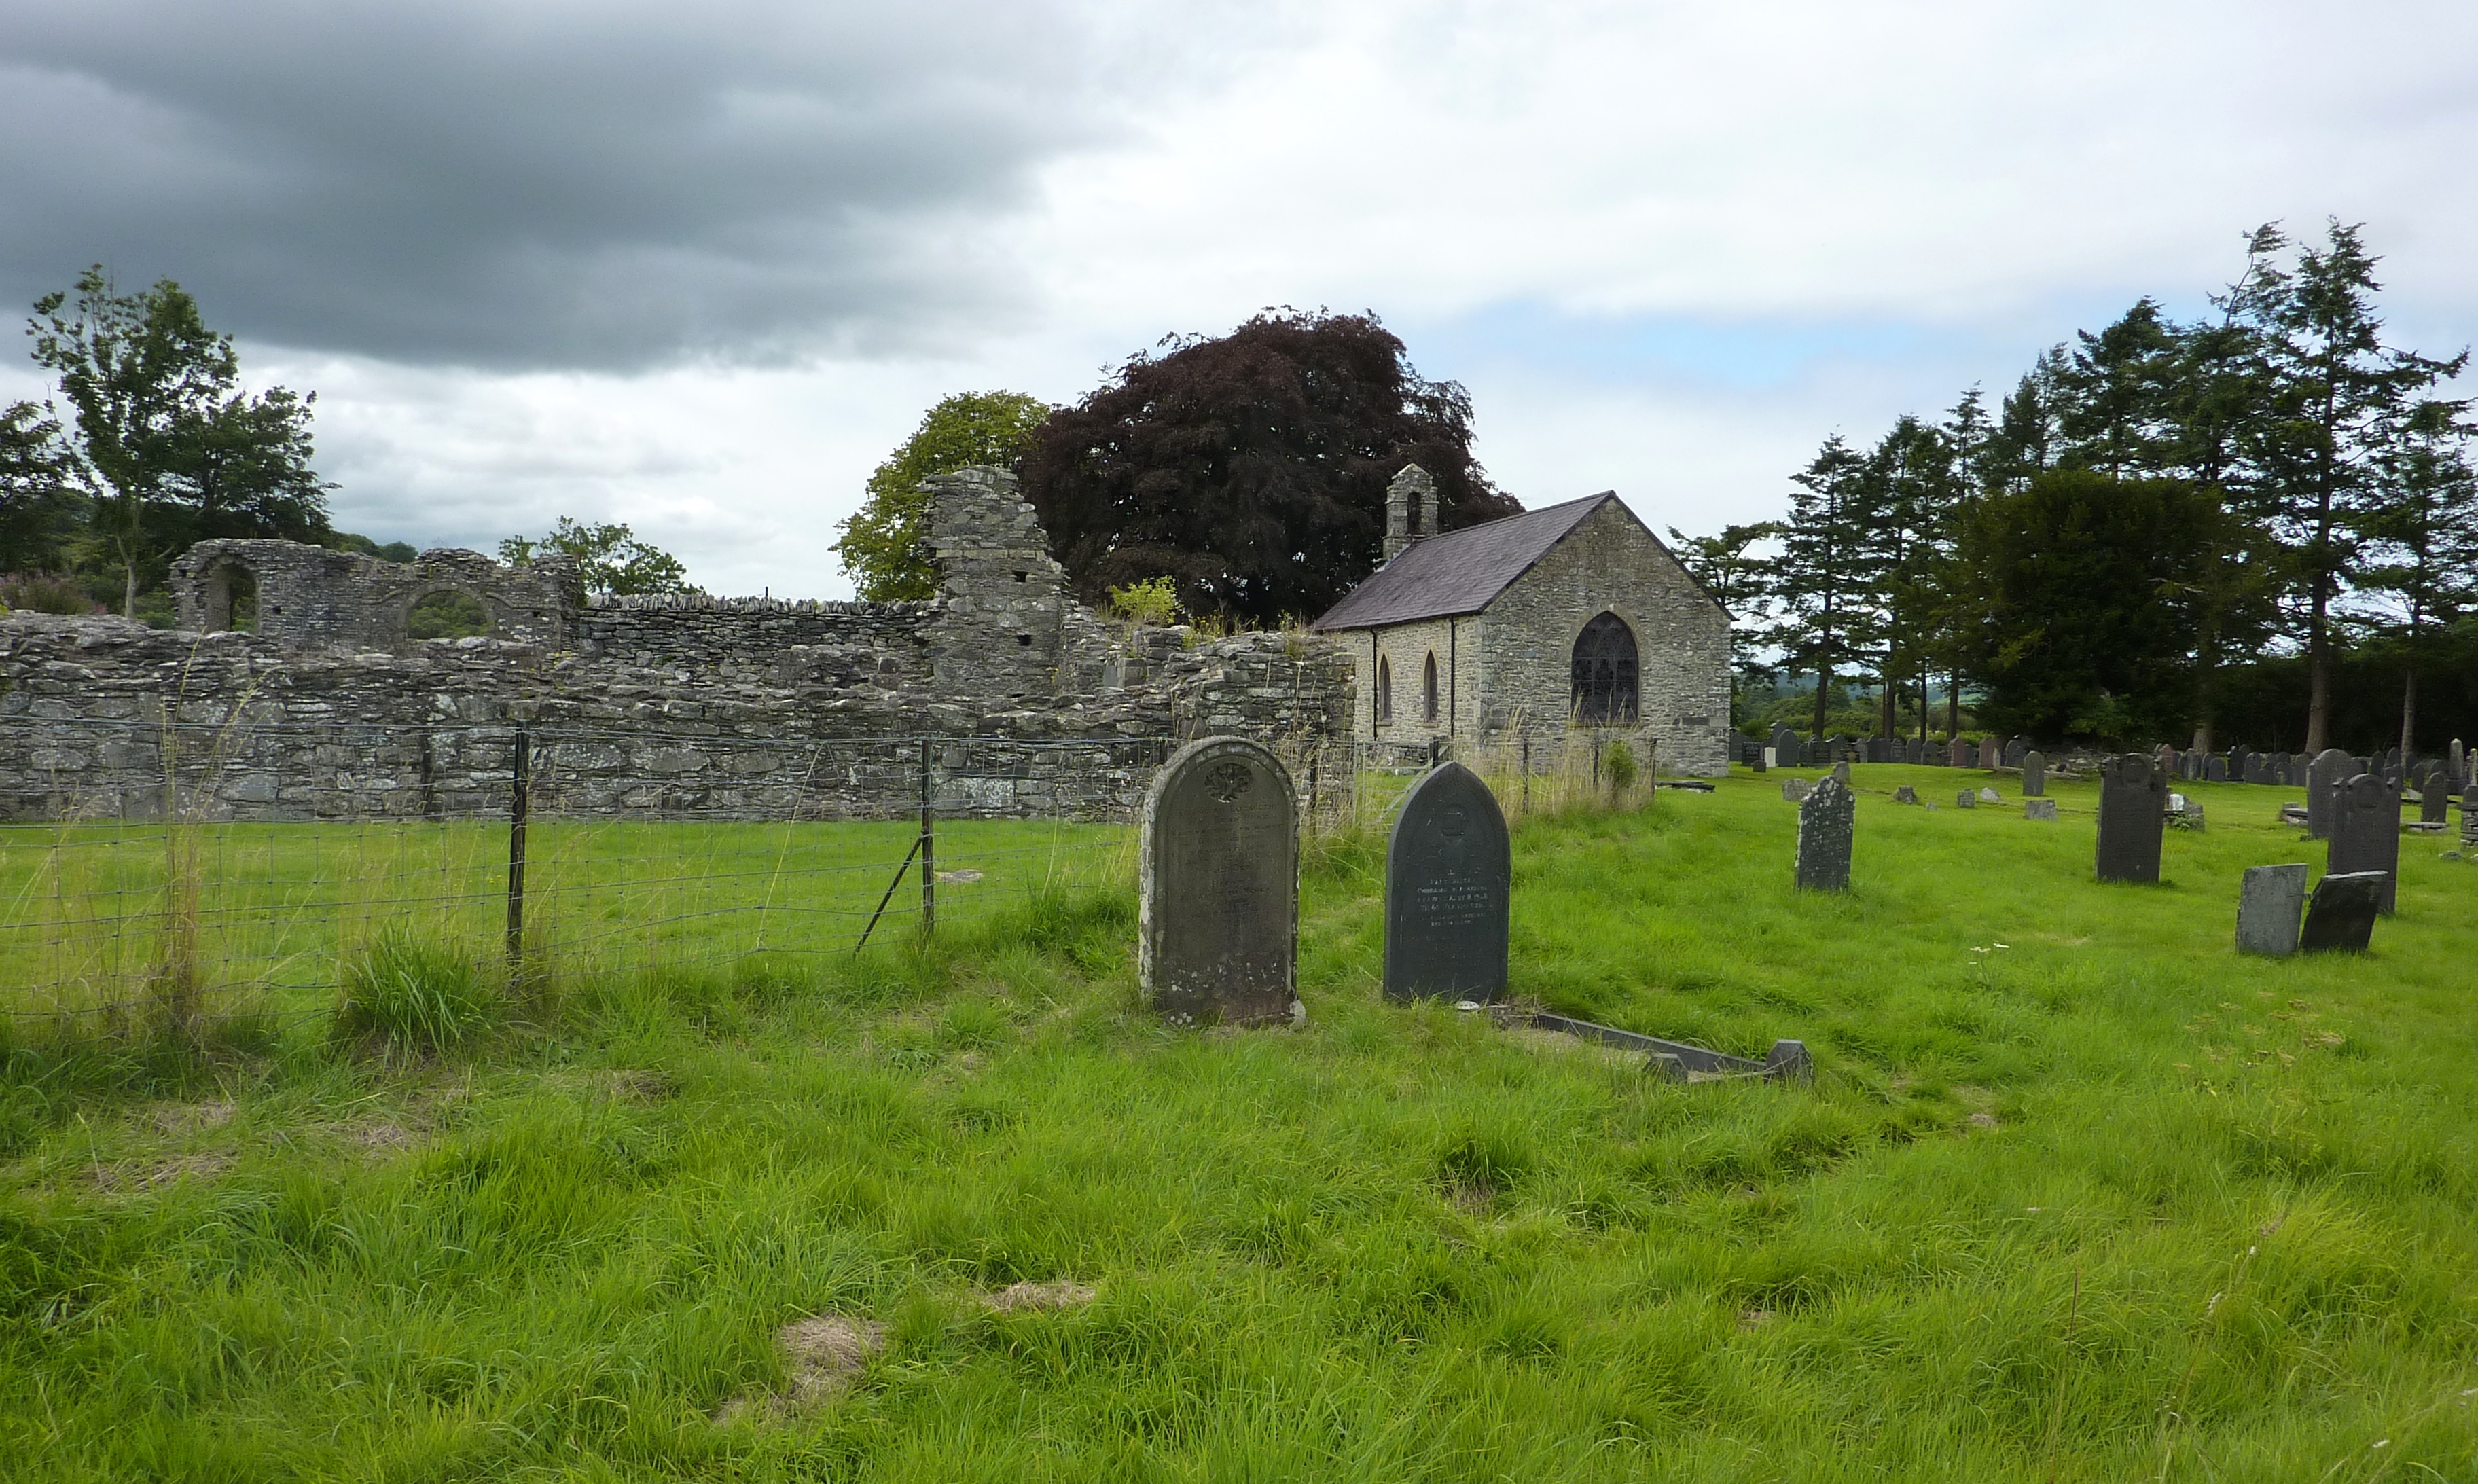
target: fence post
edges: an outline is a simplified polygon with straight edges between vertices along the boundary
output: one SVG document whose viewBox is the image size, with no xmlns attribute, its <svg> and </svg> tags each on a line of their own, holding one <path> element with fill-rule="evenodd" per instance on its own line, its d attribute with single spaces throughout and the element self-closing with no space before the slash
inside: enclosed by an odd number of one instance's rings
<svg viewBox="0 0 2478 1484">
<path fill-rule="evenodd" d="M 521 974 L 523 965 L 523 906 L 527 854 L 527 827 L 531 754 L 529 731 L 521 721 L 517 728 L 514 743 L 505 940 L 505 952 L 512 979 Z"/>
<path fill-rule="evenodd" d="M 1429 767 L 1433 770 L 1439 764 L 1441 758 L 1442 741 L 1432 737 L 1429 747 Z"/>
<path fill-rule="evenodd" d="M 934 931 L 936 868 L 932 791 L 932 757 L 930 741 L 924 739 L 920 742 L 920 775 L 919 786 L 922 917 L 921 931 L 924 937 Z"/>
<path fill-rule="evenodd" d="M 1526 731 L 1520 738 L 1522 810 L 1525 815 L 1529 815 L 1530 796 L 1530 743 L 1529 735 Z"/>
<path fill-rule="evenodd" d="M 1308 755 L 1308 799 L 1307 825 L 1310 832 L 1315 832 L 1319 810 L 1319 763 L 1322 747 L 1312 746 Z"/>
</svg>

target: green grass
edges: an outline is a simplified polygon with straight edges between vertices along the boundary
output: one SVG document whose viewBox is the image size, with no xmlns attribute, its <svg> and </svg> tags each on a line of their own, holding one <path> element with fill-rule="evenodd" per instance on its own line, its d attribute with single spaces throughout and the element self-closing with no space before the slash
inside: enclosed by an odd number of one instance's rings
<svg viewBox="0 0 2478 1484">
<path fill-rule="evenodd" d="M 1167 1031 L 1134 1007 L 1125 891 L 1022 892 L 931 946 L 578 977 L 546 1011 L 439 1060 L 372 1059 L 310 1034 L 269 1034 L 189 1059 L 137 1044 L 13 1054 L 5 1089 L 15 1149 L 0 1207 L 0 1440 L 13 1478 L 2335 1480 L 2478 1478 L 2478 1240 L 2469 866 L 2406 838 L 2401 905 L 2366 957 L 2241 961 L 2230 947 L 2238 869 L 2321 854 L 2271 821 L 2284 790 L 2203 785 L 2210 833 L 2170 836 L 2160 888 L 2093 884 L 2091 786 L 2059 785 L 2063 820 L 1891 805 L 1898 781 L 1942 800 L 1971 773 L 1864 767 L 1853 893 L 1789 890 L 1794 813 L 1769 776 L 1623 815 L 1534 819 L 1517 834 L 1516 988 L 1559 1009 L 1751 1054 L 1796 1036 L 1818 1054 L 1815 1087 L 1658 1083 L 1593 1049 L 1379 998 L 1379 846 L 1344 841 L 1312 852 L 1302 930 L 1304 1030 Z M 732 1406 L 787 1384 L 776 1330 L 822 1312 L 886 1323 L 886 1346 L 841 1395 L 806 1410 Z M 999 1311 L 982 1297 L 1013 1282 L 1086 1283 L 1090 1304 Z"/>
</svg>

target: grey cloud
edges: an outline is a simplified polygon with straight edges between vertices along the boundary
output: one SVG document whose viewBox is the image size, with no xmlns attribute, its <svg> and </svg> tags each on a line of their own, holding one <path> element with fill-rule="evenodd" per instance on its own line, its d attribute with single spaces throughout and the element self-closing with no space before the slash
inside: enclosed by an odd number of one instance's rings
<svg viewBox="0 0 2478 1484">
<path fill-rule="evenodd" d="M 25 303 L 103 260 L 125 284 L 170 275 L 198 293 L 216 326 L 274 343 L 421 364 L 620 369 L 696 356 L 763 361 L 818 347 L 913 345 L 1002 306 L 1018 289 L 999 223 L 1048 159 L 1110 139 L 1122 127 L 1129 47 L 1066 3 L 639 6 L 466 4 L 382 7 L 255 0 L 81 0 L 16 10 L 0 37 L 0 302 Z"/>
</svg>

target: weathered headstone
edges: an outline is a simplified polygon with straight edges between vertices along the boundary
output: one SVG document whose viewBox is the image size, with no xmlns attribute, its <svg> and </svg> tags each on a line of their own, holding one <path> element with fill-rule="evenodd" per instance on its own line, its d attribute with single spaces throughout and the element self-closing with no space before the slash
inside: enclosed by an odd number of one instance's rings
<svg viewBox="0 0 2478 1484">
<path fill-rule="evenodd" d="M 1783 780 L 1782 794 L 1784 801 L 1799 802 L 1807 798 L 1811 791 L 1811 786 L 1804 779 L 1794 777 Z"/>
<path fill-rule="evenodd" d="M 2271 770 L 2270 758 L 2261 752 L 2249 752 L 2245 755 L 2243 781 L 2249 784 L 2265 785 L 2274 782 Z"/>
<path fill-rule="evenodd" d="M 1776 725 L 1772 731 L 1770 740 L 1774 752 L 1774 765 L 1782 767 L 1796 767 L 1803 761 L 1803 744 L 1799 735 L 1783 725 Z"/>
<path fill-rule="evenodd" d="M 1775 749 L 1769 746 L 1762 746 L 1755 753 L 1752 764 L 1752 770 L 1757 773 L 1767 772 L 1775 758 Z"/>
<path fill-rule="evenodd" d="M 2162 854 L 2166 787 L 2152 759 L 2143 754 L 2124 754 L 2103 764 L 2095 874 L 2100 881 L 2159 882 Z"/>
<path fill-rule="evenodd" d="M 1836 776 L 1824 779 L 1800 806 L 1799 831 L 1795 868 L 1795 885 L 1801 889 L 1823 891 L 1848 890 L 1855 824 L 1855 796 Z"/>
<path fill-rule="evenodd" d="M 2028 750 L 2028 744 L 2025 738 L 2016 736 L 2009 741 L 2003 754 L 2005 766 L 2010 767 L 2020 767 Z"/>
<path fill-rule="evenodd" d="M 2215 753 L 2205 759 L 2203 780 L 2210 782 L 2225 782 L 2228 778 L 2227 761 L 2223 756 Z"/>
<path fill-rule="evenodd" d="M 2293 786 L 2293 756 L 2288 752 L 2273 754 L 2270 764 L 2270 781 L 2275 785 Z"/>
<path fill-rule="evenodd" d="M 2456 737 L 2449 742 L 2448 765 L 2456 790 L 2465 786 L 2468 778 L 2466 759 L 2463 741 Z"/>
<path fill-rule="evenodd" d="M 2033 749 L 2024 754 L 2022 760 L 2022 792 L 2027 797 L 2044 796 L 2047 761 L 2043 751 Z"/>
<path fill-rule="evenodd" d="M 2056 800 L 2048 798 L 2033 798 L 2024 801 L 2024 819 L 2053 822 L 2059 819 L 2059 806 Z"/>
<path fill-rule="evenodd" d="M 1893 803 L 1915 805 L 1921 802 L 1913 786 L 1905 784 L 1896 787 Z"/>
<path fill-rule="evenodd" d="M 1995 769 L 2003 765 L 2007 741 L 2000 735 L 1984 740 L 1980 745 L 1979 766 L 1984 769 Z"/>
<path fill-rule="evenodd" d="M 2367 950 L 2375 920 L 2381 910 L 2383 893 L 2391 877 L 2386 872 L 2327 874 L 2316 883 L 2307 908 L 2299 944 L 2302 952 Z"/>
<path fill-rule="evenodd" d="M 1962 809 L 1969 809 L 1974 808 L 1977 802 L 1977 794 L 1976 791 L 1968 789 L 1958 791 L 1957 799 L 1957 807 Z"/>
<path fill-rule="evenodd" d="M 1293 782 L 1275 754 L 1251 741 L 1227 736 L 1202 739 L 1181 747 L 1159 771 L 1145 799 L 1140 835 L 1139 985 L 1146 1002 L 1174 1019 L 1246 1024 L 1288 1019 L 1300 1013 L 1296 991 L 1298 845 Z"/>
<path fill-rule="evenodd" d="M 2363 772 L 2341 785 L 2334 793 L 2332 830 L 2327 846 L 2327 875 L 2383 872 L 2386 880 L 2379 893 L 2379 911 L 2389 916 L 2395 910 L 2400 829 L 2400 799 L 2382 777 Z"/>
<path fill-rule="evenodd" d="M 1851 783 L 1850 764 L 1847 760 L 1834 763 L 1830 775 L 1847 789 Z"/>
<path fill-rule="evenodd" d="M 2429 775 L 2421 793 L 2421 822 L 2439 826 L 2447 824 L 2450 796 L 2446 781 L 2440 769 Z"/>
<path fill-rule="evenodd" d="M 2326 749 L 2314 756 L 2310 765 L 2307 800 L 2308 835 L 2315 839 L 2329 839 L 2337 790 L 2349 775 L 2350 757 L 2337 749 Z"/>
<path fill-rule="evenodd" d="M 2254 782 L 2258 779 L 2250 770 L 2253 759 L 2258 756 L 2240 743 L 2232 746 L 2228 755 L 2228 779 L 2234 782 Z"/>
<path fill-rule="evenodd" d="M 1487 1003 L 1504 997 L 1507 981 L 1510 849 L 1506 824 L 1492 792 L 1477 774 L 1451 760 L 1430 770 L 1405 794 L 1390 838 L 1386 866 L 1384 993 L 1393 999 L 1432 998 Z"/>
<path fill-rule="evenodd" d="M 2284 957 L 2298 950 L 2309 867 L 2301 863 L 2248 868 L 2243 874 L 2237 924 L 2237 947 L 2240 953 Z"/>
<path fill-rule="evenodd" d="M 1871 764 L 1886 764 L 1892 761 L 1892 740 L 1880 734 L 1867 739 L 1864 748 L 1864 761 Z"/>
<path fill-rule="evenodd" d="M 1957 736 L 1950 740 L 1947 748 L 1948 761 L 1947 766 L 1955 767 L 1967 767 L 1972 762 L 1971 744 L 1965 740 Z"/>
<path fill-rule="evenodd" d="M 2002 797 L 1997 790 L 1987 787 L 1983 787 L 1977 791 L 1977 796 L 1980 802 L 1991 804 L 2002 804 Z"/>
</svg>

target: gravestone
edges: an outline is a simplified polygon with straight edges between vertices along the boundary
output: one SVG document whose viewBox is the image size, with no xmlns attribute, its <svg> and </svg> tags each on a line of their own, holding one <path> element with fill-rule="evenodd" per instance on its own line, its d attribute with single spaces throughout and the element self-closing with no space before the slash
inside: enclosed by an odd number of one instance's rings
<svg viewBox="0 0 2478 1484">
<path fill-rule="evenodd" d="M 2095 874 L 2100 881 L 2159 882 L 2164 827 L 2166 784 L 2149 756 L 2126 753 L 2103 764 Z"/>
<path fill-rule="evenodd" d="M 1301 1013 L 1296 994 L 1298 845 L 1293 783 L 1278 760 L 1267 749 L 1243 738 L 1205 738 L 1181 747 L 1161 769 L 1145 798 L 1140 836 L 1139 985 L 1146 1002 L 1173 1019 L 1247 1024 L 1289 1019 Z"/>
<path fill-rule="evenodd" d="M 2421 794 L 2421 823 L 2440 825 L 2448 823 L 2449 795 L 2446 783 L 2440 770 L 2429 775 Z"/>
<path fill-rule="evenodd" d="M 2256 782 L 2256 777 L 2250 770 L 2252 760 L 2258 756 L 2240 743 L 2231 747 L 2228 757 L 2228 776 L 2230 781 L 2240 782 Z"/>
<path fill-rule="evenodd" d="M 2462 740 L 2456 737 L 2449 742 L 2448 763 L 2453 784 L 2456 790 L 2465 787 L 2467 781 L 2466 757 Z"/>
<path fill-rule="evenodd" d="M 1983 769 L 1993 769 L 2003 765 L 2006 743 L 2004 737 L 1998 736 L 1984 740 L 1980 744 L 1979 765 Z"/>
<path fill-rule="evenodd" d="M 2217 754 L 2212 754 L 2205 760 L 2203 781 L 2213 782 L 2227 782 L 2228 774 L 2227 766 L 2225 758 Z"/>
<path fill-rule="evenodd" d="M 2308 833 L 2312 839 L 2329 839 L 2336 792 L 2348 775 L 2349 757 L 2338 749 L 2327 749 L 2314 757 L 2310 765 L 2307 800 Z"/>
<path fill-rule="evenodd" d="M 1866 740 L 1863 756 L 1865 762 L 1872 764 L 1886 764 L 1892 761 L 1892 740 L 1879 734 Z"/>
<path fill-rule="evenodd" d="M 1915 805 L 1921 802 L 1913 786 L 1905 784 L 1897 787 L 1893 799 L 1893 803 Z"/>
<path fill-rule="evenodd" d="M 1777 766 L 1793 767 L 1799 764 L 1803 756 L 1802 742 L 1796 733 L 1782 725 L 1776 725 L 1771 734 L 1771 742 Z"/>
<path fill-rule="evenodd" d="M 2274 781 L 2270 767 L 2270 760 L 2266 755 L 2257 752 L 2250 752 L 2245 755 L 2243 781 L 2249 784 L 2267 785 Z"/>
<path fill-rule="evenodd" d="M 1957 798 L 1957 807 L 1962 809 L 1969 809 L 1974 808 L 1977 802 L 1977 794 L 1975 791 L 1968 789 L 1964 789 L 1958 792 Z"/>
<path fill-rule="evenodd" d="M 1950 740 L 1946 750 L 1948 758 L 1947 766 L 1955 767 L 1968 767 L 1972 761 L 1971 744 L 1962 738 L 1955 737 Z"/>
<path fill-rule="evenodd" d="M 1467 767 L 1449 760 L 1431 770 L 1405 795 L 1390 837 L 1386 865 L 1384 994 L 1394 999 L 1432 998 L 1488 1003 L 1504 997 L 1507 982 L 1510 845 L 1503 812 L 1485 783 Z"/>
<path fill-rule="evenodd" d="M 2383 872 L 2386 880 L 2379 893 L 2379 911 L 2388 916 L 2395 910 L 2400 829 L 2400 798 L 2379 775 L 2361 773 L 2340 786 L 2333 795 L 2332 830 L 2327 846 L 2326 874 L 2337 875 Z"/>
<path fill-rule="evenodd" d="M 2027 797 L 2043 797 L 2047 762 L 2043 751 L 2033 749 L 2024 754 L 2022 760 L 2022 792 Z"/>
<path fill-rule="evenodd" d="M 1835 763 L 1831 771 L 1832 778 L 1838 781 L 1846 790 L 1851 784 L 1850 763 L 1846 760 Z"/>
<path fill-rule="evenodd" d="M 1977 796 L 1980 802 L 1991 804 L 2001 804 L 2003 798 L 1997 790 L 1987 787 L 1983 787 L 1978 790 Z"/>
<path fill-rule="evenodd" d="M 1811 786 L 1803 779 L 1793 777 L 1783 780 L 1782 787 L 1782 795 L 1784 801 L 1799 802 L 1807 798 L 1811 791 Z"/>
<path fill-rule="evenodd" d="M 1838 778 L 1825 778 L 1800 806 L 1799 833 L 1794 871 L 1797 888 L 1819 891 L 1844 891 L 1848 890 L 1855 822 L 1855 795 Z"/>
<path fill-rule="evenodd" d="M 2271 781 L 2276 785 L 2294 786 L 2292 754 L 2282 752 L 2273 755 L 2270 765 Z"/>
<path fill-rule="evenodd" d="M 2298 950 L 2309 867 L 2301 863 L 2248 868 L 2243 874 L 2237 926 L 2237 945 L 2238 952 L 2269 956 L 2287 956 Z"/>
<path fill-rule="evenodd" d="M 1757 773 L 1766 772 L 1771 765 L 1775 755 L 1774 749 L 1768 746 L 1762 746 L 1756 750 L 1752 759 L 1752 770 Z"/>
<path fill-rule="evenodd" d="M 2390 877 L 2388 872 L 2327 874 L 2315 885 L 2306 912 L 2299 943 L 2301 951 L 2366 951 Z"/>
<path fill-rule="evenodd" d="M 2053 822 L 2059 819 L 2059 807 L 2056 800 L 2047 798 L 2035 798 L 2024 801 L 2024 819 Z"/>
<path fill-rule="evenodd" d="M 2008 742 L 2003 754 L 2005 766 L 2010 767 L 2018 767 L 2022 765 L 2028 749 L 2026 739 L 2016 736 Z"/>
</svg>

